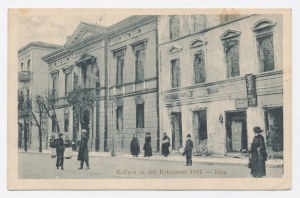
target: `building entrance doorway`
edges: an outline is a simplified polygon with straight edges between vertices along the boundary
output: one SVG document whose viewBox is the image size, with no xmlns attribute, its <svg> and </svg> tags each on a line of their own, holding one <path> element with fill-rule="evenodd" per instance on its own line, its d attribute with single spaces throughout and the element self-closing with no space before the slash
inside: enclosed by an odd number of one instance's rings
<svg viewBox="0 0 300 198">
<path fill-rule="evenodd" d="M 179 113 L 175 112 L 177 113 L 171 113 L 171 118 L 172 142 L 172 149 L 177 149 L 182 147 L 182 119 L 180 111 Z"/>
<path fill-rule="evenodd" d="M 273 157 L 282 157 L 283 153 L 282 154 L 283 148 L 283 110 L 282 106 L 277 108 L 273 108 L 267 109 L 265 111 L 265 118 L 267 137 L 266 137 L 268 148 L 269 146 L 270 155 Z"/>
<path fill-rule="evenodd" d="M 207 140 L 207 117 L 206 110 L 200 110 L 198 111 L 194 111 L 193 114 L 193 129 L 195 140 L 195 146 L 199 145 L 202 141 Z"/>
<path fill-rule="evenodd" d="M 226 112 L 226 144 L 227 152 L 242 152 L 242 150 L 248 150 L 247 130 L 246 121 L 246 112 L 244 111 L 236 111 L 234 112 Z"/>
</svg>

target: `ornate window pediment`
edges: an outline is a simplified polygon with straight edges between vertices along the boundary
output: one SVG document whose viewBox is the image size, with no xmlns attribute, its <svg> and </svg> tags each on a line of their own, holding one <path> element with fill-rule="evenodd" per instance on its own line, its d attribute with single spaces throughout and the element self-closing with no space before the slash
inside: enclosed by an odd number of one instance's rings
<svg viewBox="0 0 300 198">
<path fill-rule="evenodd" d="M 82 63 L 87 63 L 89 64 L 95 62 L 95 59 L 97 59 L 93 56 L 89 54 L 83 53 L 78 60 L 77 62 L 76 60 L 76 65 L 80 65 Z"/>
<path fill-rule="evenodd" d="M 111 51 L 113 54 L 114 59 L 115 57 L 124 56 L 126 52 L 127 47 L 125 46 L 122 47 L 117 49 L 115 49 Z"/>
<path fill-rule="evenodd" d="M 201 39 L 196 39 L 192 41 L 190 45 L 190 48 L 194 48 L 202 46 L 207 44 L 207 42 L 205 40 Z"/>
<path fill-rule="evenodd" d="M 179 52 L 183 49 L 176 46 L 173 46 L 169 48 L 168 53 L 170 54 L 174 53 Z"/>
<path fill-rule="evenodd" d="M 276 25 L 276 22 L 269 19 L 263 19 L 255 23 L 253 27 L 252 28 L 253 31 L 258 31 L 262 30 L 269 29 Z"/>
<path fill-rule="evenodd" d="M 224 32 L 220 38 L 221 38 L 221 40 L 229 39 L 235 37 L 236 37 L 241 35 L 241 32 L 236 30 L 228 29 L 228 30 Z"/>
</svg>

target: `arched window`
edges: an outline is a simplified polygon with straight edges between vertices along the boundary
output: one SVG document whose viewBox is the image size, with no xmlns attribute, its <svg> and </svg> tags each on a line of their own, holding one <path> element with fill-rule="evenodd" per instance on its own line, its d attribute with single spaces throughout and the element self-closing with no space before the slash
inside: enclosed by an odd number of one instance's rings
<svg viewBox="0 0 300 198">
<path fill-rule="evenodd" d="M 23 61 L 21 64 L 21 71 L 24 71 Z"/>
<path fill-rule="evenodd" d="M 30 67 L 31 61 L 32 60 L 28 59 L 27 64 L 27 71 L 30 71 Z"/>
</svg>

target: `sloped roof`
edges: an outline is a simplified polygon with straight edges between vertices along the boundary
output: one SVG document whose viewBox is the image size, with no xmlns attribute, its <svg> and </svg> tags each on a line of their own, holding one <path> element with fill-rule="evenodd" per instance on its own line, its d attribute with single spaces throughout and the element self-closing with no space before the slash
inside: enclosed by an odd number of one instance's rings
<svg viewBox="0 0 300 198">
<path fill-rule="evenodd" d="M 69 37 L 64 45 L 65 47 L 71 45 L 72 45 L 79 42 L 84 39 L 88 37 L 90 37 L 96 34 L 104 31 L 106 27 L 98 25 L 95 25 L 83 22 L 80 22 L 80 23 L 75 30 L 71 36 Z"/>
</svg>

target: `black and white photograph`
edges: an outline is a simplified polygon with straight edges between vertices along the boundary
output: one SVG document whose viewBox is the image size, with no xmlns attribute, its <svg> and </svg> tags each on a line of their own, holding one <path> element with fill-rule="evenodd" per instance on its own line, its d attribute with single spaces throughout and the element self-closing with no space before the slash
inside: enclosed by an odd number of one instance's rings
<svg viewBox="0 0 300 198">
<path fill-rule="evenodd" d="M 9 60 L 14 59 L 8 74 L 12 82 L 9 97 L 13 107 L 9 108 L 9 164 L 14 161 L 9 171 L 9 183 L 12 189 L 36 189 L 29 183 L 34 180 L 37 189 L 74 189 L 73 182 L 79 185 L 80 181 L 99 180 L 103 185 L 92 183 L 77 188 L 104 189 L 290 189 L 291 183 L 291 10 L 285 9 L 217 9 L 213 10 L 197 9 L 148 9 L 10 9 L 8 18 L 11 46 Z M 216 187 L 213 183 L 223 183 L 233 179 L 239 186 L 229 183 Z M 113 187 L 114 180 L 119 185 Z M 183 186 L 180 181 L 188 182 Z M 166 186 L 158 186 L 167 182 Z"/>
</svg>

